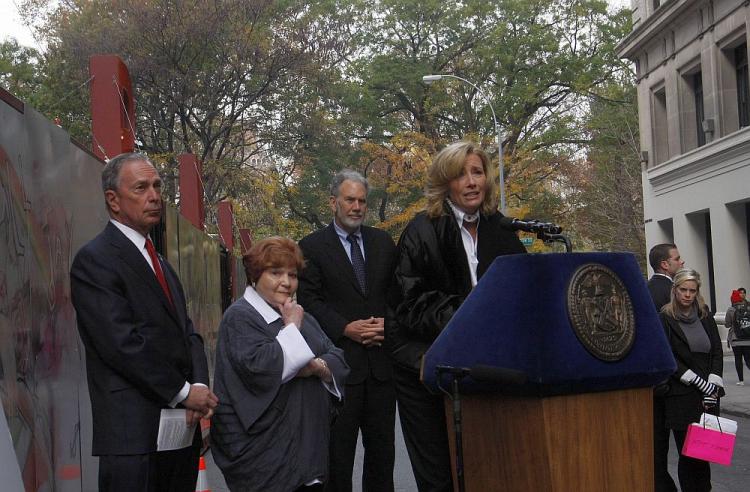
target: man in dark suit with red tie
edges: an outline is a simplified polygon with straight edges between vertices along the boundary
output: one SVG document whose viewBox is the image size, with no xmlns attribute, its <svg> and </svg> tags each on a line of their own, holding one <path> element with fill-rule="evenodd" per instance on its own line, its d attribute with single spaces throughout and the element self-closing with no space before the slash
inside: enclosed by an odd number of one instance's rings
<svg viewBox="0 0 750 492">
<path fill-rule="evenodd" d="M 93 418 L 93 455 L 99 456 L 99 490 L 104 491 L 195 491 L 200 445 L 200 429 L 197 425 L 192 446 L 177 450 L 156 452 L 161 409 L 185 408 L 188 426 L 197 423 L 201 417 L 210 418 L 218 400 L 208 387 L 208 368 L 202 338 L 194 330 L 186 310 L 185 296 L 176 272 L 154 249 L 148 231 L 161 220 L 161 179 L 146 155 L 130 153 L 117 156 L 108 162 L 101 173 L 106 205 L 111 219 L 103 231 L 79 250 L 71 267 L 71 296 L 76 311 L 79 333 L 86 349 L 86 364 Z"/>
<path fill-rule="evenodd" d="M 395 265 L 395 243 L 386 232 L 363 225 L 367 207 L 368 182 L 356 171 L 345 170 L 335 176 L 331 186 L 330 205 L 335 218 L 330 225 L 307 236 L 299 242 L 306 260 L 306 266 L 299 279 L 298 300 L 305 310 L 314 316 L 331 340 L 344 350 L 346 360 L 351 370 L 346 382 L 346 399 L 332 429 L 328 491 L 351 491 L 353 465 L 358 434 L 361 429 L 364 449 L 362 491 L 393 491 L 395 399 L 391 362 L 383 346 L 387 299 Z"/>
</svg>

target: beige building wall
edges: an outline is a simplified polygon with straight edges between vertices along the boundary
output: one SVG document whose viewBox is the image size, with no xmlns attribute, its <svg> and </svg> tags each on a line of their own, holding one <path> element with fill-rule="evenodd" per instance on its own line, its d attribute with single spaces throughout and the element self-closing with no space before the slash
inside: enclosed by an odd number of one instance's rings
<svg viewBox="0 0 750 492">
<path fill-rule="evenodd" d="M 748 228 L 748 215 L 750 199 L 750 126 L 740 124 L 737 76 L 738 61 L 743 52 L 747 61 L 750 7 L 739 0 L 694 1 L 688 0 L 632 0 L 634 30 L 619 44 L 619 54 L 636 63 L 639 119 L 643 160 L 644 215 L 647 247 L 663 242 L 676 242 L 687 265 L 702 273 L 704 296 L 718 312 L 728 308 L 730 292 L 739 286 L 750 288 L 750 260 Z M 705 143 L 699 141 L 700 129 L 704 129 Z M 699 117 L 700 99 L 703 105 L 703 118 Z"/>
</svg>

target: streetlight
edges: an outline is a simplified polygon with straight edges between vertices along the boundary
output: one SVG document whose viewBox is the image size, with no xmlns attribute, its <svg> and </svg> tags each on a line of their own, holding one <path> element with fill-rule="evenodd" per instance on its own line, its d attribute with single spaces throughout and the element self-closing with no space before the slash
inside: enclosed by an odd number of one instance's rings
<svg viewBox="0 0 750 492">
<path fill-rule="evenodd" d="M 447 74 L 434 74 L 422 76 L 422 80 L 425 84 L 429 85 L 444 78 L 454 78 L 466 83 L 473 87 L 480 94 L 491 109 L 493 119 L 495 127 L 496 141 L 498 149 L 499 159 L 499 163 L 498 167 L 499 171 L 500 189 L 500 208 L 501 212 L 505 213 L 505 207 L 506 203 L 505 196 L 504 173 L 503 158 L 503 149 L 501 135 L 501 130 L 497 120 L 495 111 L 490 99 L 487 96 L 477 85 L 466 79 L 459 76 Z"/>
</svg>

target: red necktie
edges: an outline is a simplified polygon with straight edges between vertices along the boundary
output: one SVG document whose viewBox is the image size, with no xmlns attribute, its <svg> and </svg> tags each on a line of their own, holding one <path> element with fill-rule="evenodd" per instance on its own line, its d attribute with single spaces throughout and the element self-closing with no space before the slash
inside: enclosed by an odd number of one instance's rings
<svg viewBox="0 0 750 492">
<path fill-rule="evenodd" d="M 158 257 L 156 253 L 155 248 L 150 238 L 146 238 L 146 248 L 149 255 L 151 259 L 156 277 L 171 305 L 174 306 L 169 288 L 162 270 Z"/>
</svg>

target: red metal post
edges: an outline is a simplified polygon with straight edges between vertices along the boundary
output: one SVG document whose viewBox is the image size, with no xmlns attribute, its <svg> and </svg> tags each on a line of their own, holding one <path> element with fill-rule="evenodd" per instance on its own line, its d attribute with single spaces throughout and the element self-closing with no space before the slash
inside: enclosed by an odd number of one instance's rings
<svg viewBox="0 0 750 492">
<path fill-rule="evenodd" d="M 111 158 L 123 152 L 133 152 L 135 144 L 135 107 L 132 87 L 128 69 L 122 60 L 117 55 L 95 55 L 90 58 L 89 70 L 92 78 L 90 86 L 92 126 L 92 149 L 95 155 L 103 159 Z"/>
<path fill-rule="evenodd" d="M 252 239 L 252 235 L 250 229 L 240 228 L 239 233 L 240 245 L 242 254 L 245 254 L 249 250 L 252 245 L 253 240 Z"/>
<path fill-rule="evenodd" d="M 200 230 L 204 230 L 205 211 L 203 197 L 203 188 L 201 179 L 202 165 L 201 161 L 193 154 L 186 153 L 178 155 L 179 167 L 179 181 L 180 201 L 179 205 L 181 214 Z"/>
</svg>

